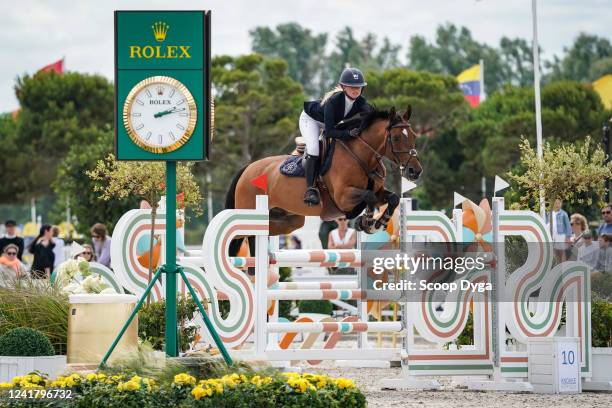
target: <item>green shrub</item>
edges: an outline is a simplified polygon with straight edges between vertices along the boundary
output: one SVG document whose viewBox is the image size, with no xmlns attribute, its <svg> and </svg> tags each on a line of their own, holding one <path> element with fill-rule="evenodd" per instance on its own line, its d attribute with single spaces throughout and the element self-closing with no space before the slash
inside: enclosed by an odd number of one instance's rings
<svg viewBox="0 0 612 408">
<path fill-rule="evenodd" d="M 592 340 L 592 345 L 595 347 L 612 347 L 612 304 L 606 300 L 597 299 L 593 299 L 591 303 Z"/>
<path fill-rule="evenodd" d="M 592 297 L 595 298 L 610 301 L 612 301 L 612 274 L 604 273 L 594 273 L 591 277 L 591 285 Z"/>
<path fill-rule="evenodd" d="M 293 318 L 290 314 L 292 307 L 293 301 L 289 300 L 280 300 L 279 303 L 279 317 L 285 318 L 289 320 L 293 320 Z M 279 282 L 291 282 L 291 273 L 292 269 L 289 267 L 279 267 Z"/>
<path fill-rule="evenodd" d="M 69 304 L 67 295 L 59 289 L 52 286 L 47 281 L 35 280 L 21 280 L 15 282 L 9 287 L 0 287 L 0 336 L 17 327 L 30 327 L 43 333 L 53 344 L 56 354 L 66 355 Z"/>
<path fill-rule="evenodd" d="M 12 329 L 0 338 L 0 356 L 50 356 L 54 355 L 54 349 L 49 339 L 43 334 L 40 331 L 25 327 Z"/>
<path fill-rule="evenodd" d="M 299 313 L 317 313 L 321 314 L 332 315 L 333 311 L 333 305 L 330 301 L 326 300 L 300 300 L 298 303 Z"/>
<path fill-rule="evenodd" d="M 150 342 L 154 349 L 159 350 L 164 350 L 165 344 L 165 299 L 157 302 L 152 302 L 148 305 L 144 304 L 139 311 L 138 316 L 138 327 L 139 337 L 143 340 Z M 179 296 L 177 302 L 177 321 L 179 328 L 179 348 L 181 352 L 188 350 L 191 343 L 195 340 L 198 326 L 187 326 L 187 323 L 194 318 L 197 308 L 195 301 L 190 297 Z"/>
</svg>

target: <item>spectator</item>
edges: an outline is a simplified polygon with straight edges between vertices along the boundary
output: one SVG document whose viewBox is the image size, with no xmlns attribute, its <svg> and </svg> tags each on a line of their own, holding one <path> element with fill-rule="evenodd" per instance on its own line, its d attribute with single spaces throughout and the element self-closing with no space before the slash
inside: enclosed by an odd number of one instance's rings
<svg viewBox="0 0 612 408">
<path fill-rule="evenodd" d="M 110 268 L 111 266 L 111 256 L 110 252 L 111 244 L 111 237 L 108 235 L 106 225 L 99 223 L 97 223 L 92 226 L 90 231 L 93 241 L 94 254 L 96 257 L 98 262 Z"/>
<path fill-rule="evenodd" d="M 31 269 L 32 278 L 37 279 L 49 279 L 54 265 L 54 260 L 55 256 L 53 250 L 55 245 L 52 240 L 53 234 L 51 226 L 45 223 L 40 229 L 38 236 L 30 243 L 29 252 L 33 254 L 34 258 Z"/>
<path fill-rule="evenodd" d="M 577 260 L 577 254 L 578 250 L 584 243 L 583 234 L 588 231 L 588 226 L 586 218 L 580 214 L 576 213 L 571 215 L 570 220 L 570 224 L 572 231 L 572 235 L 570 238 L 571 245 L 566 254 L 568 259 L 573 260 Z"/>
<path fill-rule="evenodd" d="M 593 244 L 593 237 L 590 231 L 585 231 L 582 236 L 583 244 L 578 248 L 577 255 L 577 260 L 584 262 L 590 266 L 593 270 L 597 266 L 598 254 L 599 245 Z"/>
<path fill-rule="evenodd" d="M 11 243 L 5 246 L 0 257 L 0 282 L 16 278 L 20 278 L 26 276 L 26 269 L 22 262 L 21 263 L 17 257 L 19 248 L 14 244 Z"/>
<path fill-rule="evenodd" d="M 568 215 L 562 208 L 562 200 L 557 198 L 554 202 L 552 211 L 550 215 L 550 219 L 553 243 L 553 247 L 555 256 L 555 260 L 557 264 L 566 260 L 566 250 L 568 249 L 572 232 Z"/>
<path fill-rule="evenodd" d="M 612 204 L 607 204 L 602 208 L 601 212 L 603 219 L 604 223 L 598 228 L 597 234 L 600 239 L 606 234 L 612 235 Z"/>
<path fill-rule="evenodd" d="M 0 240 L 0 253 L 9 244 L 15 244 L 18 248 L 18 253 L 17 257 L 21 262 L 24 250 L 24 238 L 17 236 L 16 229 L 17 223 L 13 220 L 7 220 L 5 223 L 6 232 L 4 236 Z"/>
<path fill-rule="evenodd" d="M 96 260 L 94 250 L 92 246 L 88 244 L 84 244 L 83 247 L 83 251 L 80 253 L 74 256 L 75 259 L 80 258 L 84 259 L 89 262 L 95 262 Z"/>
<path fill-rule="evenodd" d="M 605 273 L 612 273 L 612 247 L 610 244 L 612 241 L 612 235 L 605 234 L 599 238 L 599 250 L 597 262 L 595 269 L 598 271 Z"/>
<path fill-rule="evenodd" d="M 61 264 L 65 259 L 65 243 L 63 239 L 58 236 L 60 231 L 58 226 L 53 226 L 52 228 L 53 236 L 52 240 L 55 245 L 53 250 L 55 257 L 54 264 L 54 268 Z"/>
<path fill-rule="evenodd" d="M 348 227 L 348 220 L 346 216 L 343 216 L 335 220 L 337 221 L 338 228 L 333 230 L 329 233 L 328 242 L 328 249 L 351 249 L 355 247 L 356 241 L 356 233 L 355 229 Z"/>
</svg>

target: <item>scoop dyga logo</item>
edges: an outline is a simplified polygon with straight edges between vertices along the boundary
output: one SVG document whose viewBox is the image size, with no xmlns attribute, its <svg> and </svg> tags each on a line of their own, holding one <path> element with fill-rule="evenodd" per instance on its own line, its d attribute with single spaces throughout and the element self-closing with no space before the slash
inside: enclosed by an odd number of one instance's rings
<svg viewBox="0 0 612 408">
<path fill-rule="evenodd" d="M 130 50 L 129 55 L 129 59 L 141 59 L 139 58 L 149 59 L 153 58 L 158 59 L 187 59 L 191 58 L 190 51 L 191 46 L 187 45 L 158 45 L 154 46 L 148 45 L 144 46 L 136 45 L 129 45 Z M 151 27 L 154 38 L 156 42 L 161 43 L 165 41 L 170 27 L 169 25 L 161 21 L 157 21 L 152 24 Z"/>
</svg>

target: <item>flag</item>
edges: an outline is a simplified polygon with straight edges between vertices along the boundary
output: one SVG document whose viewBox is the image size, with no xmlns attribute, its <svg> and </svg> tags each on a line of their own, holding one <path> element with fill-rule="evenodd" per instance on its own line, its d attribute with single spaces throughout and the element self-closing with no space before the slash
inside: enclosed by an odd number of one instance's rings
<svg viewBox="0 0 612 408">
<path fill-rule="evenodd" d="M 42 68 L 37 72 L 48 72 L 53 71 L 57 73 L 58 74 L 62 74 L 63 72 L 64 59 L 63 58 Z"/>
<path fill-rule="evenodd" d="M 267 174 L 263 174 L 259 176 L 250 180 L 251 184 L 267 193 Z"/>
<path fill-rule="evenodd" d="M 481 64 L 476 64 L 460 73 L 457 77 L 457 80 L 466 100 L 469 102 L 472 107 L 478 106 L 481 100 L 482 89 L 481 84 Z"/>
<path fill-rule="evenodd" d="M 505 180 L 500 177 L 496 175 L 495 177 L 494 188 L 494 194 L 500 191 L 505 189 L 510 186 Z"/>
<path fill-rule="evenodd" d="M 612 109 L 612 73 L 604 76 L 593 82 L 593 88 L 599 95 L 606 109 Z"/>
</svg>

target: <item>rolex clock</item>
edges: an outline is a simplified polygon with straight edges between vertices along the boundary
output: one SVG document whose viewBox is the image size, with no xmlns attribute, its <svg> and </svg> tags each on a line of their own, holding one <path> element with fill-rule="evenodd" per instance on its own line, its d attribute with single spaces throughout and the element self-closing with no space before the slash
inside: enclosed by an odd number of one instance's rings
<svg viewBox="0 0 612 408">
<path fill-rule="evenodd" d="M 167 153 L 177 150 L 187 142 L 192 135 L 197 121 L 197 108 L 195 100 L 189 90 L 179 81 L 168 76 L 153 76 L 143 80 L 133 87 L 126 98 L 123 109 L 123 124 L 127 133 L 133 142 L 144 150 L 154 153 Z"/>
<path fill-rule="evenodd" d="M 210 48 L 210 12 L 206 11 L 134 10 L 124 11 L 116 10 L 115 16 L 115 157 L 119 160 L 154 161 L 199 161 L 210 159 L 210 142 L 212 131 L 211 61 Z"/>
</svg>

